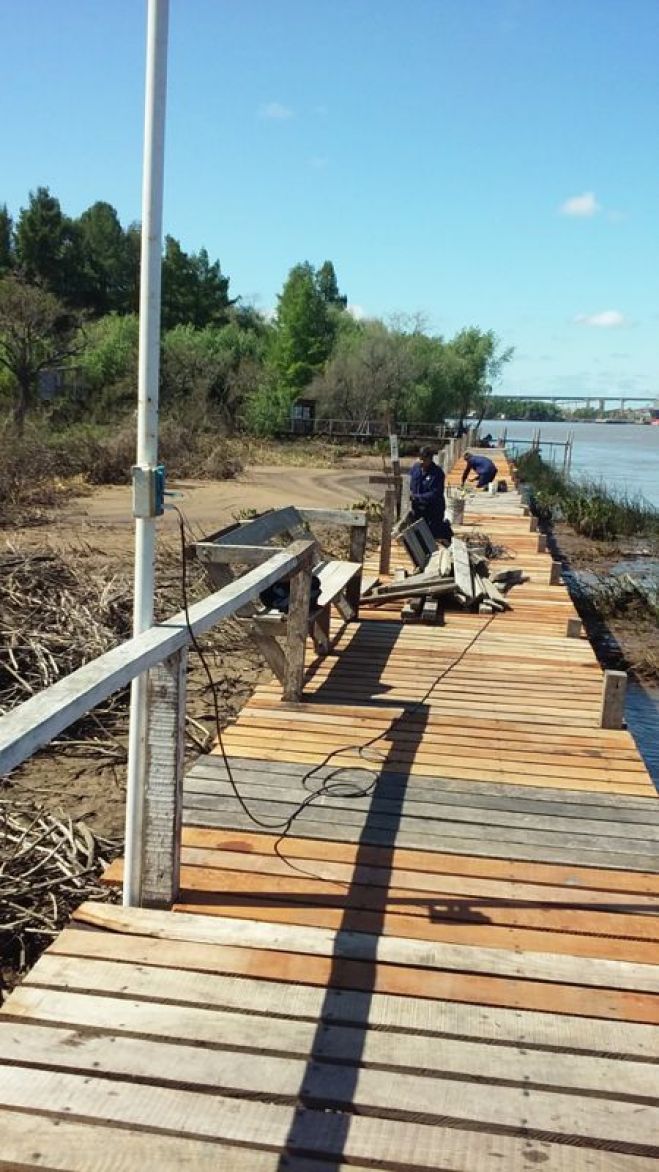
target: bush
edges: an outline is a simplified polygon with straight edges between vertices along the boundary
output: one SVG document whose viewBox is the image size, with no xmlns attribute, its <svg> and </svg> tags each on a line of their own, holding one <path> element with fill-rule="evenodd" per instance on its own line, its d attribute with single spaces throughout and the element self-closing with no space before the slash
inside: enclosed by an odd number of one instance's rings
<svg viewBox="0 0 659 1172">
<path fill-rule="evenodd" d="M 565 519 L 580 535 L 599 540 L 614 540 L 621 537 L 643 537 L 659 544 L 659 511 L 641 496 L 612 492 L 602 483 L 585 480 L 578 481 L 567 478 L 546 464 L 537 452 L 528 452 L 518 459 L 517 466 L 521 479 L 530 485 L 535 512 L 548 525 L 554 520 Z"/>
</svg>

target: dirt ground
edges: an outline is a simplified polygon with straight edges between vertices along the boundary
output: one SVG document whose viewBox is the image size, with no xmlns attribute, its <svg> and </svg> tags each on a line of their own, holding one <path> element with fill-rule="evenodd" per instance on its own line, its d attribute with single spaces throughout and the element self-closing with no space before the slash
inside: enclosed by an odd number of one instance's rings
<svg viewBox="0 0 659 1172">
<path fill-rule="evenodd" d="M 337 468 L 262 466 L 247 470 L 233 481 L 185 481 L 168 486 L 183 495 L 175 501 L 185 518 L 189 534 L 198 539 L 232 522 L 245 509 L 260 511 L 292 503 L 309 507 L 345 507 L 365 497 L 381 498 L 382 487 L 368 485 L 369 474 L 382 468 L 379 457 L 351 458 Z M 50 746 L 13 773 L 9 783 L 22 793 L 30 793 L 48 808 L 86 822 L 96 834 L 121 842 L 124 822 L 126 727 L 95 747 L 84 744 Z M 70 498 L 42 524 L 0 532 L 0 547 L 54 550 L 81 559 L 90 571 L 124 575 L 129 584 L 132 576 L 134 536 L 130 487 L 109 486 L 92 490 L 84 496 Z M 267 668 L 239 623 L 232 620 L 219 625 L 203 643 L 216 685 L 221 719 L 225 724 L 237 714 Z M 216 732 L 212 698 L 205 674 L 197 656 L 191 655 L 188 682 L 188 754 L 190 759 L 205 748 Z M 178 517 L 169 510 L 159 523 L 159 545 L 170 573 L 180 564 Z M 182 605 L 180 593 L 175 590 L 165 613 L 175 613 Z"/>
</svg>

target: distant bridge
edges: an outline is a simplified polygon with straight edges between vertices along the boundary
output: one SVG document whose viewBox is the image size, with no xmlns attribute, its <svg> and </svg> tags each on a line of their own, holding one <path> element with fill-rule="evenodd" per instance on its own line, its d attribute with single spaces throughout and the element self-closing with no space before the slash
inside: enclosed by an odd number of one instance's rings
<svg viewBox="0 0 659 1172">
<path fill-rule="evenodd" d="M 521 401 L 527 401 L 570 404 L 582 404 L 588 407 L 596 403 L 602 413 L 605 409 L 604 404 L 613 403 L 618 404 L 623 411 L 627 404 L 636 404 L 640 406 L 659 406 L 659 402 L 653 394 L 637 396 L 628 394 L 602 396 L 597 394 L 583 395 L 568 394 L 564 395 L 528 394 L 524 394 L 517 396 L 493 396 L 505 398 L 517 398 Z"/>
</svg>

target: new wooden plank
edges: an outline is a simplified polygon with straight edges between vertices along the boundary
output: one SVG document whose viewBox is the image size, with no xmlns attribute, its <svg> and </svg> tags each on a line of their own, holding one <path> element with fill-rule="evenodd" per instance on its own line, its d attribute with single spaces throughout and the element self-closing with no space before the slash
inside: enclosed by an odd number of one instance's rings
<svg viewBox="0 0 659 1172">
<path fill-rule="evenodd" d="M 9 1067 L 0 1074 L 11 1072 L 7 1106 L 68 1116 L 73 1102 L 80 1122 L 100 1122 L 145 1130 L 147 1134 L 187 1136 L 197 1139 L 210 1138 L 278 1151 L 290 1144 L 292 1148 L 335 1160 L 346 1159 L 352 1167 L 356 1160 L 386 1160 L 389 1168 L 408 1171 L 444 1168 L 447 1172 L 490 1172 L 493 1159 L 511 1172 L 525 1172 L 531 1163 L 541 1163 L 546 1172 L 654 1172 L 653 1156 L 631 1155 L 554 1143 L 526 1128 L 522 1137 L 456 1127 L 436 1126 L 351 1115 L 349 1121 L 338 1115 L 309 1110 L 301 1112 L 285 1106 L 229 1099 L 221 1096 L 142 1085 L 137 1093 L 133 1083 Z M 517 1129 L 526 1117 L 526 1104 L 519 1103 Z M 642 1153 L 642 1144 L 633 1145 Z M 461 1094 L 464 1101 L 472 1096 Z"/>
<path fill-rule="evenodd" d="M 436 1038 L 448 1037 L 542 1050 L 563 1049 L 575 1053 L 653 1060 L 659 1053 L 659 1027 L 586 1017 L 464 1004 L 457 1002 L 342 989 L 229 976 L 219 973 L 160 967 L 127 961 L 120 948 L 135 946 L 135 939 L 121 937 L 117 960 L 90 959 L 81 954 L 88 934 L 69 928 L 65 934 L 70 941 L 71 955 L 44 954 L 20 988 L 22 998 L 27 990 L 35 989 L 42 999 L 34 1004 L 43 1020 L 64 1020 L 65 1004 L 52 998 L 53 991 L 91 995 L 96 1006 L 106 997 L 114 998 L 115 1029 L 126 1029 L 123 1002 L 139 1004 L 141 1011 L 155 1012 L 158 1004 L 174 1006 L 183 1029 L 186 1009 L 235 1010 L 273 1019 L 284 1018 L 370 1029 L 376 1037 L 381 1031 L 393 1031 L 396 1039 L 405 1031 L 416 1037 L 420 1033 Z M 141 1018 L 142 1028 L 147 1030 L 148 1014 Z M 154 948 L 168 948 L 165 942 L 155 942 Z M 212 1028 L 207 1037 L 213 1041 Z"/>
<path fill-rule="evenodd" d="M 631 931 L 623 937 L 548 930 L 542 923 L 539 927 L 498 924 L 482 910 L 469 912 L 465 909 L 462 919 L 456 914 L 443 915 L 442 905 L 417 908 L 406 901 L 404 907 L 387 904 L 385 909 L 361 909 L 357 898 L 341 901 L 340 897 L 291 895 L 270 889 L 278 885 L 271 881 L 260 890 L 243 891 L 242 887 L 249 884 L 249 876 L 243 883 L 236 881 L 235 875 L 225 883 L 227 889 L 206 891 L 193 883 L 183 887 L 173 911 L 259 921 L 271 924 L 343 930 L 347 920 L 351 931 L 389 938 L 393 937 L 462 946 L 516 950 L 517 954 L 544 953 L 649 964 L 659 961 L 659 949 L 656 939 L 645 940 L 629 939 Z"/>
<path fill-rule="evenodd" d="M 294 859 L 329 859 L 354 865 L 390 868 L 433 874 L 492 879 L 519 884 L 522 893 L 528 883 L 537 885 L 540 891 L 556 885 L 583 898 L 593 891 L 610 894 L 618 892 L 652 896 L 659 895 L 659 875 L 655 873 L 636 873 L 612 869 L 597 869 L 583 865 L 561 866 L 535 861 L 523 864 L 491 856 L 480 858 L 397 848 L 390 845 L 385 848 L 334 842 L 321 836 L 316 839 L 287 835 L 283 841 L 278 836 L 256 831 L 253 826 L 236 838 L 232 831 L 185 827 L 183 833 L 183 847 L 197 846 L 212 849 L 239 849 L 256 853 L 274 853 L 276 844 L 282 856 Z"/>
<path fill-rule="evenodd" d="M 181 913 L 174 915 L 166 912 L 94 903 L 87 901 L 74 914 L 74 921 L 116 931 L 198 943 L 211 943 L 359 960 L 367 960 L 432 969 L 445 969 L 533 980 L 560 981 L 603 988 L 659 993 L 659 964 L 629 964 L 622 961 L 594 960 L 538 953 L 518 956 L 502 949 L 483 949 L 439 943 L 422 943 L 402 938 L 371 938 L 368 934 L 343 931 L 339 934 L 323 929 L 292 927 Z"/>
<path fill-rule="evenodd" d="M 384 858 L 380 867 L 361 863 L 354 865 L 326 860 L 321 857 L 296 860 L 289 855 L 286 843 L 273 855 L 241 852 L 237 843 L 235 850 L 212 850 L 188 846 L 182 851 L 187 885 L 195 885 L 197 868 L 243 871 L 256 875 L 278 874 L 287 877 L 299 875 L 342 884 L 343 888 L 363 885 L 375 900 L 383 898 L 377 889 L 382 889 L 392 896 L 392 902 L 412 891 L 419 900 L 444 897 L 449 904 L 453 898 L 474 896 L 495 921 L 516 922 L 517 907 L 530 926 L 560 924 L 568 930 L 568 924 L 587 932 L 654 939 L 659 927 L 655 896 L 635 895 L 633 899 L 622 893 L 599 892 L 562 887 L 543 887 L 530 881 L 519 866 L 519 877 L 512 882 L 398 869 L 387 865 Z M 117 858 L 105 874 L 104 882 L 119 882 L 123 861 Z"/>
</svg>

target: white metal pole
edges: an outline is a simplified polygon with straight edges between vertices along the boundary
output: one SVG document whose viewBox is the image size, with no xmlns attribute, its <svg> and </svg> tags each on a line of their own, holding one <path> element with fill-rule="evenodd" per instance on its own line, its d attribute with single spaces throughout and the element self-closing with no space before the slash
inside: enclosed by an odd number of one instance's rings
<svg viewBox="0 0 659 1172">
<path fill-rule="evenodd" d="M 155 468 L 158 458 L 158 389 L 159 381 L 162 221 L 169 0 L 148 0 L 142 202 L 137 435 L 137 465 L 144 469 Z M 131 692 L 126 809 L 126 831 L 123 902 L 126 907 L 139 903 L 141 883 L 141 847 L 146 749 L 146 674 L 133 681 Z M 135 552 L 133 630 L 137 636 L 153 624 L 156 516 L 137 516 L 135 522 Z"/>
</svg>

